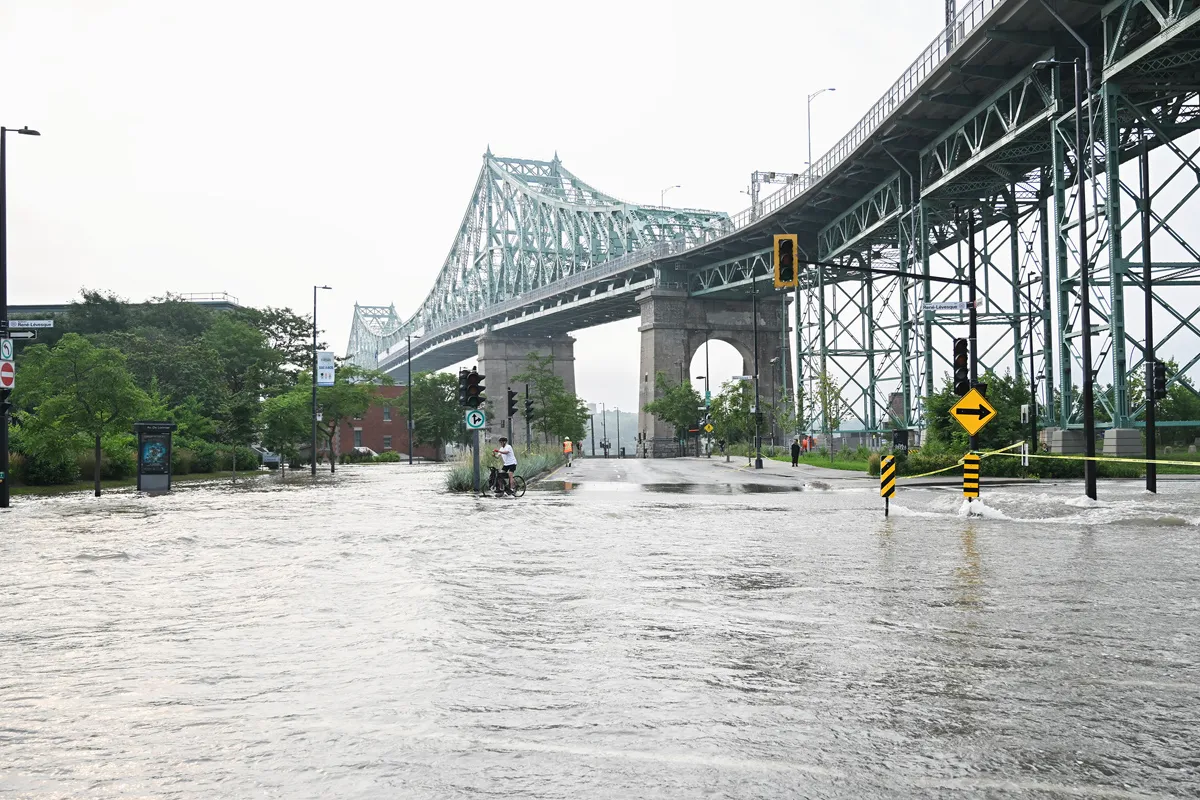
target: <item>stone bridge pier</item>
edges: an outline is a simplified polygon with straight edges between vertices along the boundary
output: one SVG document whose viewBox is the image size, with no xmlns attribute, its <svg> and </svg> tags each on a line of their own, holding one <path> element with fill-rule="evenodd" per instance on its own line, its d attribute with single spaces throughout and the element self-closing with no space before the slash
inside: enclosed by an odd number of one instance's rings
<svg viewBox="0 0 1200 800">
<path fill-rule="evenodd" d="M 507 390 L 511 388 L 518 393 L 517 412 L 512 421 L 512 441 L 523 450 L 527 443 L 524 411 L 525 405 L 525 383 L 514 378 L 527 370 L 531 352 L 543 357 L 552 356 L 552 372 L 563 380 L 567 392 L 575 393 L 574 350 L 575 339 L 568 335 L 544 336 L 526 336 L 489 332 L 477 338 L 477 363 L 479 372 L 484 375 L 484 394 L 487 399 L 488 423 L 484 433 L 487 442 L 495 442 L 501 435 L 507 435 Z"/>
<path fill-rule="evenodd" d="M 637 298 L 641 311 L 641 337 L 639 409 L 660 396 L 656 383 L 656 373 L 664 371 L 670 382 L 691 381 L 690 364 L 695 354 L 707 340 L 723 341 L 733 346 L 742 357 L 742 375 L 754 375 L 754 303 L 750 300 L 720 300 L 689 297 L 685 291 L 655 287 Z M 786 360 L 785 312 L 789 297 L 783 293 L 764 292 L 757 299 L 759 397 L 764 406 L 770 402 L 774 381 L 776 401 L 784 395 L 779 360 Z M 643 441 L 638 454 L 653 457 L 675 457 L 681 453 L 673 425 L 639 410 L 639 428 Z M 709 375 L 709 388 L 715 396 L 722 384 L 733 376 Z M 770 436 L 769 423 L 762 436 Z M 704 413 L 697 409 L 697 420 Z"/>
</svg>

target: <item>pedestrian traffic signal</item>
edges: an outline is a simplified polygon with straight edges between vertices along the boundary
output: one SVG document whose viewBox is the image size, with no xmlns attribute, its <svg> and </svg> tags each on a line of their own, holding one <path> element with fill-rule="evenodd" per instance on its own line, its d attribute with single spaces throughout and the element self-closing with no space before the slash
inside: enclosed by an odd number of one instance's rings
<svg viewBox="0 0 1200 800">
<path fill-rule="evenodd" d="M 466 376 L 466 405 L 471 408 L 478 408 L 482 406 L 485 401 L 483 380 L 484 376 L 479 374 L 474 367 Z"/>
<path fill-rule="evenodd" d="M 518 406 L 517 401 L 518 393 L 510 388 L 507 392 L 507 416 L 510 418 L 516 415 Z"/>
<path fill-rule="evenodd" d="M 1156 361 L 1153 366 L 1153 396 L 1155 400 L 1161 400 L 1167 398 L 1167 383 L 1166 364 L 1160 361 Z"/>
<path fill-rule="evenodd" d="M 774 284 L 776 288 L 792 288 L 798 286 L 798 274 L 796 262 L 796 256 L 798 249 L 798 236 L 794 234 L 777 234 L 774 238 Z"/>
<path fill-rule="evenodd" d="M 12 411 L 13 405 L 11 401 L 11 396 L 12 390 L 6 389 L 4 390 L 0 390 L 0 417 L 9 417 Z"/>
<path fill-rule="evenodd" d="M 961 338 L 955 338 L 953 345 L 953 390 L 959 396 L 965 396 L 971 389 L 969 374 L 969 343 L 967 339 Z"/>
<path fill-rule="evenodd" d="M 458 399 L 460 407 L 468 407 L 467 380 L 469 373 L 466 369 L 460 369 L 458 376 Z"/>
</svg>

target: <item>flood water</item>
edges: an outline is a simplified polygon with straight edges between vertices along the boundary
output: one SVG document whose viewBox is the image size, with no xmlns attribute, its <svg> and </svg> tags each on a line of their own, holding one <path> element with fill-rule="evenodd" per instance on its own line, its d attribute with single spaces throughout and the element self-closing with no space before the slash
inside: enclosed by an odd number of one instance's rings
<svg viewBox="0 0 1200 800">
<path fill-rule="evenodd" d="M 530 798 L 1195 797 L 1200 791 L 1200 483 L 1165 482 L 1156 498 L 1132 484 L 1102 484 L 1100 505 L 1080 499 L 1080 486 L 985 487 L 985 516 L 967 518 L 954 491 L 901 489 L 886 521 L 874 486 L 833 482 L 788 491 L 611 489 L 615 484 L 553 484 L 513 501 L 442 494 L 440 466 L 378 465 L 344 469 L 332 480 L 261 478 L 249 488 L 192 487 L 158 499 L 127 494 L 15 500 L 0 524 L 0 798 Z"/>
</svg>

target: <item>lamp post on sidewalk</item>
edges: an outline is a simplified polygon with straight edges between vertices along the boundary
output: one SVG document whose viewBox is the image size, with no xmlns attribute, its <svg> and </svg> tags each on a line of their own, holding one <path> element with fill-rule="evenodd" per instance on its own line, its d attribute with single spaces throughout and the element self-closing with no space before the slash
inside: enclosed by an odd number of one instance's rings
<svg viewBox="0 0 1200 800">
<path fill-rule="evenodd" d="M 412 360 L 411 347 L 414 334 L 409 333 L 407 337 L 407 384 L 406 391 L 408 408 L 406 421 L 408 445 L 408 454 L 409 464 L 413 465 L 413 439 L 415 428 L 413 417 L 412 382 Z M 419 334 L 415 338 L 420 338 Z"/>
<path fill-rule="evenodd" d="M 317 339 L 318 335 L 317 316 L 317 290 L 331 290 L 328 285 L 313 285 L 313 331 L 312 364 L 311 417 L 311 475 L 315 478 L 317 469 L 317 418 L 318 414 L 317 397 Z M 329 456 L 333 459 L 332 449 Z"/>
<path fill-rule="evenodd" d="M 25 135 L 40 136 L 40 132 L 26 127 L 15 129 L 0 127 L 0 326 L 0 338 L 7 338 L 8 334 L 7 259 L 6 175 L 6 135 L 9 131 Z M 7 413 L 0 413 L 0 508 L 8 508 L 10 504 L 10 492 L 9 419 Z M 11 390 L 0 390 L 0 399 L 7 401 L 11 394 Z"/>
</svg>

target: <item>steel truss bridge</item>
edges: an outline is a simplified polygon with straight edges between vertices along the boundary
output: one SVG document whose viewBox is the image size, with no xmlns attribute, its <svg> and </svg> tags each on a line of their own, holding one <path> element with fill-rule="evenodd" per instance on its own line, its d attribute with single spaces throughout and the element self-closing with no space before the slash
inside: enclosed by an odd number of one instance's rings
<svg viewBox="0 0 1200 800">
<path fill-rule="evenodd" d="M 924 400 L 949 371 L 950 338 L 965 335 L 966 312 L 938 310 L 938 304 L 966 301 L 965 289 L 924 279 L 967 276 L 967 214 L 974 214 L 978 272 L 981 367 L 1029 380 L 1031 355 L 1043 426 L 1076 427 L 1080 422 L 1080 304 L 1090 303 L 1098 416 L 1116 427 L 1138 426 L 1144 410 L 1143 293 L 1152 292 L 1158 354 L 1180 362 L 1172 381 L 1195 387 L 1200 347 L 1200 0 L 970 0 L 851 131 L 805 173 L 738 215 L 627 204 L 585 185 L 558 162 L 499 158 L 488 153 L 451 252 L 422 306 L 405 321 L 390 307 L 356 305 L 348 354 L 358 364 L 398 372 L 409 360 L 406 336 L 420 333 L 410 352 L 415 369 L 439 369 L 475 355 L 475 339 L 486 330 L 553 335 L 639 314 L 635 295 L 655 286 L 685 287 L 693 297 L 743 298 L 770 286 L 772 234 L 797 233 L 807 260 L 894 269 L 900 276 L 871 275 L 831 266 L 806 269 L 797 292 L 797 372 L 809 398 L 814 377 L 826 371 L 841 384 L 849 409 L 842 428 L 923 427 Z M 1085 60 L 1082 153 L 1075 148 L 1074 69 L 1044 62 Z M 1152 287 L 1142 282 L 1143 241 L 1139 212 L 1145 206 L 1151 211 Z M 1077 207 L 1084 200 L 1087 262 L 1079 260 Z M 1137 178 L 1143 151 L 1149 154 L 1150 182 L 1143 190 Z M 1085 268 L 1091 280 L 1086 298 L 1080 281 Z M 1082 199 L 1075 181 L 1081 168 L 1085 179 Z M 807 418 L 816 421 L 818 411 L 808 401 Z"/>
</svg>

